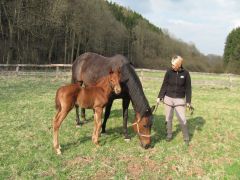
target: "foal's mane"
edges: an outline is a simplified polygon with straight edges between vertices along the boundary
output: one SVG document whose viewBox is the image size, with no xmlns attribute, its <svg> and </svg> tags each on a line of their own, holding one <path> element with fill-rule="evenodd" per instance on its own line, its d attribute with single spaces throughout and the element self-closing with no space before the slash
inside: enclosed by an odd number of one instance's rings
<svg viewBox="0 0 240 180">
<path fill-rule="evenodd" d="M 103 76 L 97 80 L 94 84 L 89 85 L 88 87 L 96 87 L 96 86 L 104 81 L 106 81 L 110 78 L 110 74 Z"/>
</svg>

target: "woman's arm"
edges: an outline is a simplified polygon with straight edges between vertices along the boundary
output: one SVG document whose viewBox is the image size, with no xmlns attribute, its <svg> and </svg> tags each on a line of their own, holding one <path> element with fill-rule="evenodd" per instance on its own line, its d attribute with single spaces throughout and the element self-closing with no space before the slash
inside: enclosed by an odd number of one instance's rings
<svg viewBox="0 0 240 180">
<path fill-rule="evenodd" d="M 158 98 L 162 99 L 162 97 L 163 99 L 165 95 L 167 90 L 168 82 L 168 70 L 165 74 L 164 78 L 160 91 L 158 95 Z"/>
</svg>

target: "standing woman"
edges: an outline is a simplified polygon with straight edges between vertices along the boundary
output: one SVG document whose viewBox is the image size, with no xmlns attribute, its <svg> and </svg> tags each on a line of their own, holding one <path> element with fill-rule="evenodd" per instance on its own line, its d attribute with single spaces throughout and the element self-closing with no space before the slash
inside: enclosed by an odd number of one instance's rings
<svg viewBox="0 0 240 180">
<path fill-rule="evenodd" d="M 183 59 L 182 57 L 178 56 L 174 56 L 171 61 L 172 67 L 171 69 L 167 70 L 158 96 L 157 101 L 158 105 L 162 100 L 163 104 L 164 102 L 167 127 L 167 139 L 165 140 L 170 141 L 172 138 L 172 125 L 174 110 L 175 110 L 178 119 L 180 124 L 183 135 L 183 138 L 187 146 L 188 144 L 189 146 L 189 134 L 187 124 L 186 115 L 185 117 L 186 106 L 189 107 L 191 106 L 191 97 L 192 93 L 191 84 L 191 80 L 189 72 L 182 67 Z"/>
</svg>

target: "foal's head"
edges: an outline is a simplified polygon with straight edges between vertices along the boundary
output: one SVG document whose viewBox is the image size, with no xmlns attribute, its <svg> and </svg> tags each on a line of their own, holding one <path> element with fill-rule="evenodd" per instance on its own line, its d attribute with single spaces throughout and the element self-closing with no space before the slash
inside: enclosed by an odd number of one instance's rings
<svg viewBox="0 0 240 180">
<path fill-rule="evenodd" d="M 121 78 L 120 69 L 119 69 L 115 71 L 111 70 L 109 72 L 109 79 L 110 85 L 113 90 L 116 94 L 120 94 L 121 93 L 120 78 Z"/>
</svg>

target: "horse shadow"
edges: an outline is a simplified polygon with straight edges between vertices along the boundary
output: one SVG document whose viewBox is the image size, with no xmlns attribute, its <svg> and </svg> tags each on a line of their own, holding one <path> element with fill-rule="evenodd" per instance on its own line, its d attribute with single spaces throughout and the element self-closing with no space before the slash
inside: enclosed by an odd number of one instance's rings
<svg viewBox="0 0 240 180">
<path fill-rule="evenodd" d="M 123 115 L 123 111 L 119 109 L 116 109 L 111 111 L 110 117 L 107 122 L 108 122 L 106 125 L 106 133 L 101 135 L 104 136 L 108 136 L 108 140 L 105 141 L 110 142 L 117 140 L 115 139 L 124 138 L 123 118 L 122 113 Z M 128 111 L 128 123 L 127 128 L 129 137 L 132 138 L 136 136 L 137 135 L 134 131 L 131 125 L 133 123 L 135 116 L 134 110 L 130 109 Z M 113 127 L 108 127 L 108 124 L 111 121 L 115 121 L 114 118 L 120 119 L 120 125 Z M 104 143 L 103 141 L 102 143 Z M 119 122 L 118 123 L 119 125 Z"/>
<path fill-rule="evenodd" d="M 112 110 L 110 116 L 110 117 L 107 122 L 106 129 L 106 133 L 102 134 L 101 135 L 100 140 L 100 144 L 101 146 L 106 144 L 107 143 L 115 141 L 118 139 L 124 138 L 123 128 L 122 121 L 123 123 L 122 114 L 122 110 L 118 109 L 120 110 Z M 62 150 L 64 151 L 71 148 L 76 147 L 89 141 L 92 141 L 92 136 L 89 135 L 89 131 L 85 136 L 81 137 L 80 137 L 76 140 L 61 145 Z M 129 110 L 128 133 L 131 138 L 137 135 L 130 126 L 130 125 L 134 120 L 134 112 L 131 112 L 131 110 Z M 94 121 L 94 119 L 93 115 L 89 115 L 88 117 L 80 127 L 77 127 L 80 129 L 89 124 L 89 123 Z M 120 125 L 113 127 L 109 127 L 108 129 L 108 123 L 111 121 L 115 121 L 114 117 L 115 118 L 119 120 L 120 118 Z M 105 116 L 101 117 L 104 118 L 104 117 Z M 88 112 L 91 113 L 93 112 Z"/>
<path fill-rule="evenodd" d="M 88 135 L 85 136 L 80 138 L 78 138 L 78 139 L 71 142 L 65 143 L 66 144 L 61 144 L 61 148 L 63 152 L 69 149 L 73 149 L 72 148 L 80 146 L 85 143 L 89 141 L 91 141 L 92 137 Z"/>
<path fill-rule="evenodd" d="M 154 115 L 154 120 L 152 128 L 153 133 L 154 131 L 154 136 L 153 134 L 151 141 L 152 139 L 152 146 L 153 146 L 159 142 L 165 139 L 166 135 L 166 129 L 165 120 L 165 116 L 161 115 Z"/>
<path fill-rule="evenodd" d="M 120 125 L 114 127 L 110 127 L 106 126 L 106 132 L 105 134 L 101 134 L 100 141 L 100 145 L 104 145 L 107 143 L 115 141 L 119 139 L 124 138 L 122 122 L 123 122 L 122 117 L 122 110 L 112 110 L 110 115 L 110 119 L 107 121 L 115 121 L 113 117 L 114 117 L 121 121 Z M 154 134 L 151 139 L 152 141 L 152 147 L 153 147 L 158 143 L 166 139 L 166 135 L 167 135 L 166 131 L 165 116 L 163 115 L 154 115 L 154 120 L 152 128 L 152 134 Z M 198 116 L 198 117 L 191 118 L 187 120 L 188 125 L 190 140 L 191 141 L 194 136 L 195 131 L 202 131 L 203 125 L 204 127 L 206 120 L 202 117 Z M 75 141 L 74 142 L 70 142 L 62 146 L 62 149 L 65 150 L 83 144 L 88 141 L 91 141 L 91 136 L 87 135 L 79 138 Z M 130 110 L 129 109 L 128 126 L 128 133 L 131 138 L 137 136 L 136 132 L 134 132 L 133 128 L 131 126 L 134 120 L 135 115 L 134 111 Z M 174 132 L 173 133 L 173 138 L 174 138 L 181 132 L 181 128 L 179 122 L 177 122 L 176 128 Z M 88 121 L 88 122 L 93 120 L 91 117 Z M 83 127 L 81 128 L 84 128 L 84 124 Z"/>
</svg>

